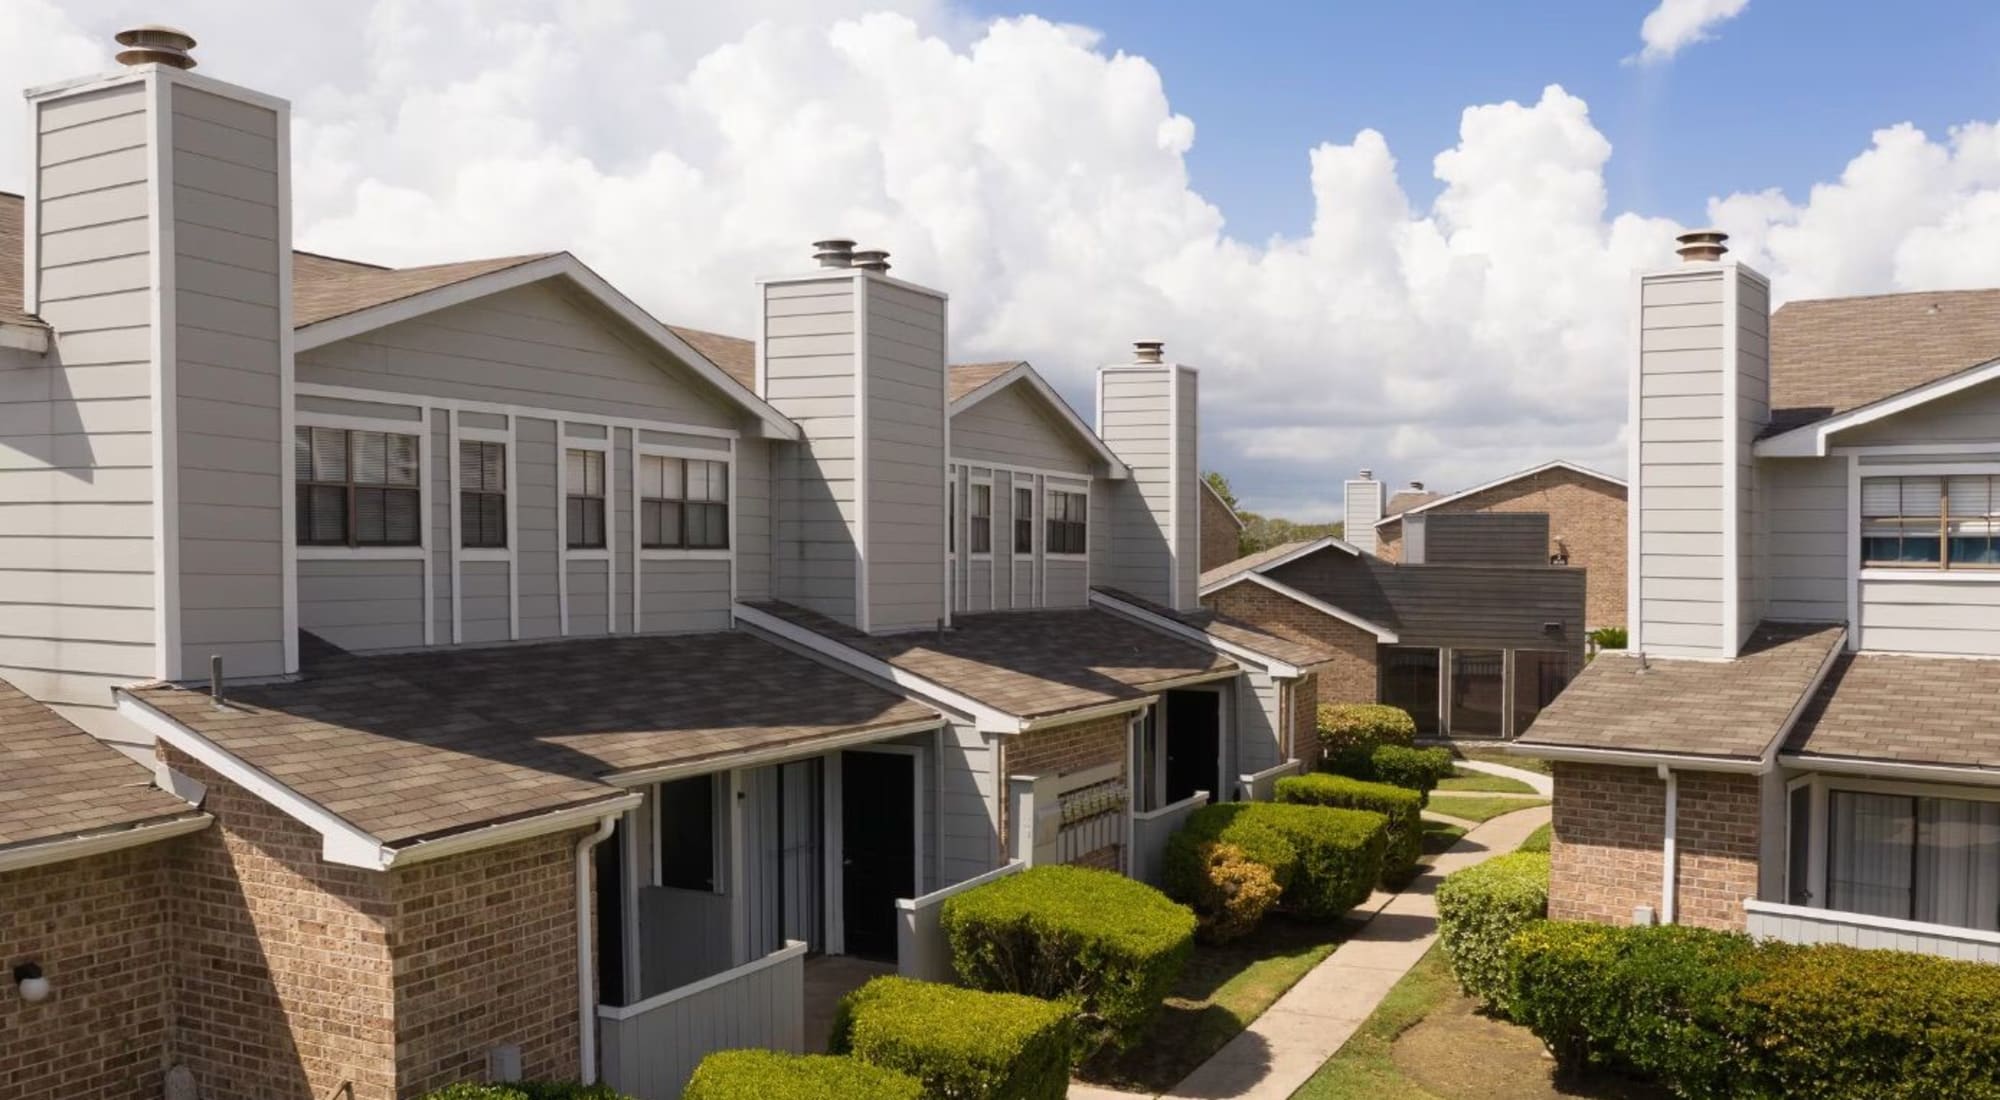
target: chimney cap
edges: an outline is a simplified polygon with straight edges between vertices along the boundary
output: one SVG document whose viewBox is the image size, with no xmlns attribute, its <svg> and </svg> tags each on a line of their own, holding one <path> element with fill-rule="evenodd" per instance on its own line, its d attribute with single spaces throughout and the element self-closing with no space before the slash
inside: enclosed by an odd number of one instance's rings
<svg viewBox="0 0 2000 1100">
<path fill-rule="evenodd" d="M 852 239 L 832 238 L 813 242 L 814 256 L 822 268 L 847 268 L 852 266 L 854 243 Z"/>
<path fill-rule="evenodd" d="M 1357 480 L 1367 481 L 1372 480 L 1374 471 L 1370 468 L 1362 468 L 1359 471 Z"/>
<path fill-rule="evenodd" d="M 154 63 L 185 70 L 195 68 L 197 63 L 190 52 L 197 42 L 191 35 L 177 28 L 156 24 L 144 24 L 117 32 L 114 39 L 121 45 L 127 47 L 116 55 L 116 60 L 123 65 L 134 67 Z"/>
<path fill-rule="evenodd" d="M 1423 491 L 1425 487 L 1423 481 L 1414 479 L 1409 482 L 1409 488 L 1416 491 Z"/>
<path fill-rule="evenodd" d="M 1160 363 L 1164 361 L 1163 357 L 1164 341 L 1156 340 L 1140 340 L 1133 343 L 1135 361 L 1141 363 Z"/>
<path fill-rule="evenodd" d="M 1687 231 L 1677 237 L 1680 246 L 1675 250 L 1684 262 L 1718 262 L 1728 251 L 1726 244 L 1728 234 L 1718 229 L 1704 228 Z"/>
<path fill-rule="evenodd" d="M 851 253 L 851 262 L 853 267 L 884 274 L 890 270 L 889 251 L 870 248 L 869 250 L 858 250 Z"/>
</svg>

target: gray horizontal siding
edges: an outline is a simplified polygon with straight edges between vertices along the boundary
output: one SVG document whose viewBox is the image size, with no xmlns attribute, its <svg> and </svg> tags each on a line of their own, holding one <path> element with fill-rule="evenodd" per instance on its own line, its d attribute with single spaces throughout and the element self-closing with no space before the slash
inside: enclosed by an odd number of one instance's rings
<svg viewBox="0 0 2000 1100">
<path fill-rule="evenodd" d="M 1074 433 L 1059 423 L 1025 382 L 1017 382 L 951 418 L 953 459 L 964 462 L 980 461 L 1044 470 L 1066 471 L 1080 476 L 1092 473 L 1095 456 Z"/>
<path fill-rule="evenodd" d="M 719 560 L 647 560 L 640 563 L 640 631 L 646 633 L 680 633 L 725 630 L 730 628 L 729 562 Z"/>
<path fill-rule="evenodd" d="M 299 627 L 338 647 L 357 652 L 421 647 L 424 643 L 424 563 L 419 560 L 304 560 L 298 564 Z"/>
<path fill-rule="evenodd" d="M 1549 516 L 1545 513 L 1433 513 L 1426 516 L 1422 524 L 1425 543 L 1423 561 L 1431 563 L 1446 564 L 1547 565 L 1551 544 Z"/>
</svg>

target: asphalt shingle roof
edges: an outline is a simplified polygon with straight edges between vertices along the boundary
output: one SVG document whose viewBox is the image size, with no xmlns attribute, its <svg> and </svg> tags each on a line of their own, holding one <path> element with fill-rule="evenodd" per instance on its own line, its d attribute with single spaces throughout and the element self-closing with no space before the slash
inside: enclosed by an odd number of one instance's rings
<svg viewBox="0 0 2000 1100">
<path fill-rule="evenodd" d="M 1322 645 L 1288 639 L 1271 634 L 1240 620 L 1206 609 L 1179 611 L 1114 587 L 1094 586 L 1096 591 L 1148 612 L 1210 635 L 1217 639 L 1290 664 L 1309 667 L 1327 662 L 1337 656 L 1334 651 Z"/>
<path fill-rule="evenodd" d="M 1603 653 L 1588 665 L 1538 717 L 1517 743 L 1524 747 L 1543 746 L 1756 759 L 1772 745 L 1831 654 L 1843 643 L 1845 628 L 1838 624 L 1787 624 L 1761 623 L 1737 659 L 1729 662 L 1653 659 L 1644 661 L 1616 650 Z"/>
<path fill-rule="evenodd" d="M 716 763 L 759 750 L 799 749 L 851 733 L 900 727 L 935 718 L 936 712 L 741 631 L 705 635 L 629 637 L 360 657 L 340 653 L 314 661 L 297 681 L 234 688 L 220 709 L 204 693 L 161 684 L 130 689 L 138 698 L 378 839 L 394 846 L 471 827 L 601 801 L 616 794 L 606 778 L 660 767 Z"/>
<path fill-rule="evenodd" d="M 931 631 L 885 635 L 868 635 L 817 613 L 787 603 L 768 601 L 749 605 L 1006 713 L 1023 718 L 1040 718 L 1119 701 L 1138 700 L 1184 680 L 1227 673 L 1239 667 L 1224 656 L 1109 612 L 1089 609 L 1000 612 L 953 616 L 953 626 L 941 635 Z"/>
<path fill-rule="evenodd" d="M 1204 587 L 1243 573 L 1253 571 L 1259 567 L 1296 551 L 1310 544 L 1313 540 L 1296 540 L 1279 544 L 1249 555 L 1244 556 L 1202 573 L 1199 579 L 1200 586 Z"/>
<path fill-rule="evenodd" d="M 80 729 L 5 681 L 0 679 L 0 848 L 115 830 L 152 821 L 186 816 L 199 812 L 181 800 L 155 787 L 149 770 Z"/>
<path fill-rule="evenodd" d="M 1771 323 L 1771 392 L 1772 422 L 1765 434 L 1773 434 L 1858 408 L 2000 358 L 2000 289 L 1978 290 L 1923 292 L 1789 302 L 1774 313 Z"/>
<path fill-rule="evenodd" d="M 1784 751 L 1807 761 L 1827 757 L 2000 770 L 2000 729 L 1991 718 L 1995 702 L 2000 699 L 2000 662 L 1867 653 L 1843 655 L 1789 737 Z"/>
</svg>

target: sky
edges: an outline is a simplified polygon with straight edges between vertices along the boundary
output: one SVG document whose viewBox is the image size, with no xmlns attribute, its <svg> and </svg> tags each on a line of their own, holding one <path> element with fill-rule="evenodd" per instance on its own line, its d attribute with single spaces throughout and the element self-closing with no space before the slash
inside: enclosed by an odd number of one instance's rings
<svg viewBox="0 0 2000 1100">
<path fill-rule="evenodd" d="M 109 68 L 112 31 L 135 22 L 171 22 L 195 34 L 203 72 L 293 101 L 295 234 L 300 247 L 398 265 L 555 249 L 569 250 L 673 323 L 747 333 L 755 311 L 754 277 L 809 267 L 810 240 L 845 235 L 891 251 L 897 275 L 950 292 L 954 359 L 1028 358 L 1088 417 L 1093 368 L 1126 358 L 1132 339 L 1165 339 L 1169 357 L 1202 368 L 1202 464 L 1228 475 L 1246 507 L 1303 521 L 1337 516 L 1341 481 L 1358 468 L 1451 490 L 1561 456 L 1622 475 L 1633 273 L 1670 264 L 1674 233 L 1710 223 L 1730 231 L 1736 256 L 1772 276 L 1778 299 L 2000 284 L 2000 4 L 1960 0 L 1887 6 L 1870 0 L 1426 0 L 1397 4 L 1157 0 L 743 0 L 728 4 L 623 0 L 71 0 L 0 0 L 0 81 L 26 86 Z M 25 185 L 24 111 L 0 111 L 0 190 Z"/>
</svg>

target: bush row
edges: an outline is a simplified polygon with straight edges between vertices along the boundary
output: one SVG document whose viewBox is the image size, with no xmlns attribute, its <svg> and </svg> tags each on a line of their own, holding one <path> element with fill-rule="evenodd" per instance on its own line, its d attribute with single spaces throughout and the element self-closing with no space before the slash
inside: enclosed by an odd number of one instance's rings
<svg viewBox="0 0 2000 1100">
<path fill-rule="evenodd" d="M 1921 1097 L 2000 1098 L 2000 967 L 1923 955 L 1827 945 L 1799 946 L 1753 941 L 1745 936 L 1676 926 L 1625 928 L 1539 921 L 1516 934 L 1507 947 L 1508 1013 L 1542 1039 L 1564 1064 L 1594 1063 L 1648 1076 L 1684 1098 L 1811 1096 L 1828 1100 L 1916 1100 Z"/>
<path fill-rule="evenodd" d="M 1070 1005 L 1016 994 L 980 991 L 892 976 L 875 978 L 843 999 L 836 1014 L 831 1049 L 872 1065 L 900 1072 L 921 1082 L 924 1097 L 972 1100 L 1059 1100 L 1066 1095 L 1072 1056 L 1076 1049 L 1075 1011 Z"/>
<path fill-rule="evenodd" d="M 1551 858 L 1546 853 L 1522 850 L 1496 857 L 1448 875 L 1435 891 L 1441 948 L 1461 989 L 1489 1009 L 1505 1013 L 1507 1007 L 1508 945 L 1516 933 L 1547 915 Z"/>
<path fill-rule="evenodd" d="M 1385 816 L 1367 811 L 1280 803 L 1226 803 L 1197 809 L 1168 841 L 1164 872 L 1168 895 L 1194 905 L 1211 928 L 1217 923 L 1217 914 L 1203 909 L 1218 893 L 1208 874 L 1216 864 L 1211 845 L 1228 845 L 1240 851 L 1243 857 L 1268 869 L 1279 891 L 1279 906 L 1300 918 L 1317 921 L 1334 920 L 1367 898 L 1382 872 L 1386 839 Z"/>
<path fill-rule="evenodd" d="M 765 1050 L 733 1050 L 709 1054 L 698 1066 L 683 1093 L 682 1100 L 829 1100 L 862 1096 L 884 1100 L 922 1100 L 923 1083 L 908 1074 L 864 1063 L 849 1057 L 818 1055 L 795 1055 Z"/>
<path fill-rule="evenodd" d="M 623 1094 L 601 1084 L 586 1085 L 570 1082 L 527 1081 L 497 1084 L 460 1083 L 434 1090 L 425 1094 L 422 1100 L 632 1100 Z"/>
<path fill-rule="evenodd" d="M 1380 880 L 1386 888 L 1398 888 L 1409 880 L 1423 851 L 1422 797 L 1418 792 L 1391 784 L 1371 782 L 1333 774 L 1315 773 L 1281 778 L 1276 784 L 1276 800 L 1282 803 L 1371 811 L 1385 817 L 1385 849 Z"/>
<path fill-rule="evenodd" d="M 1356 751 L 1364 758 L 1376 748 L 1383 745 L 1411 746 L 1416 734 L 1415 723 L 1409 714 L 1400 708 L 1379 704 L 1321 704 L 1316 711 L 1317 730 L 1323 754 L 1329 757 Z"/>
</svg>

